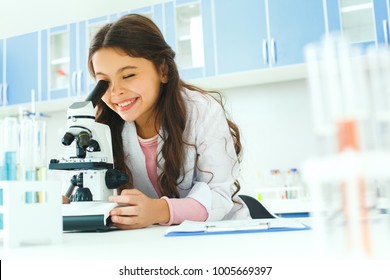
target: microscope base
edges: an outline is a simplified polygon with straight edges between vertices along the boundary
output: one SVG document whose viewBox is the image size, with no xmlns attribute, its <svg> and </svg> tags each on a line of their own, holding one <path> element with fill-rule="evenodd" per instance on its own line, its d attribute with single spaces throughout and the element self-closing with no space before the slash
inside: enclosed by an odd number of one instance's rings
<svg viewBox="0 0 390 280">
<path fill-rule="evenodd" d="M 88 202 L 73 202 L 69 204 L 62 204 L 63 228 L 64 231 L 104 231 L 112 229 L 112 225 L 109 214 L 112 209 L 118 206 L 118 204 L 114 203 L 99 201 L 92 201 Z"/>
</svg>

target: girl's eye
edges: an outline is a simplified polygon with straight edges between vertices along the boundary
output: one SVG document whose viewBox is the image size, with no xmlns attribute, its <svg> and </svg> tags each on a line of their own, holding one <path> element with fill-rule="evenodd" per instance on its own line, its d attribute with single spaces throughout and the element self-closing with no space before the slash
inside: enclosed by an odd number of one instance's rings
<svg viewBox="0 0 390 280">
<path fill-rule="evenodd" d="M 124 75 L 123 78 L 125 79 L 130 78 L 136 75 L 134 74 L 130 74 L 128 75 Z"/>
</svg>

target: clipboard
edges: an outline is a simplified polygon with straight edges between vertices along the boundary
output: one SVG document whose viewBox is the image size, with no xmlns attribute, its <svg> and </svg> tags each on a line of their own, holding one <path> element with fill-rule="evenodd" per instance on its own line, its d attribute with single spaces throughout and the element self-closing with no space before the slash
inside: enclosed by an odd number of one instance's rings
<svg viewBox="0 0 390 280">
<path fill-rule="evenodd" d="M 169 227 L 165 234 L 166 237 L 181 236 L 208 235 L 225 234 L 237 234 L 250 233 L 269 232 L 303 230 L 308 230 L 312 228 L 294 219 L 282 218 L 272 218 L 270 219 L 259 219 L 237 220 L 206 222 L 185 221 L 179 225 Z"/>
</svg>

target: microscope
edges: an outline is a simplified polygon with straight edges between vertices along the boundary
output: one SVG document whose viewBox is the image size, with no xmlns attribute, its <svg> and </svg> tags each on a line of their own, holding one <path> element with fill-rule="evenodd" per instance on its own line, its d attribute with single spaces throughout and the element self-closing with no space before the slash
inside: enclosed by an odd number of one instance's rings
<svg viewBox="0 0 390 280">
<path fill-rule="evenodd" d="M 84 101 L 72 103 L 67 112 L 67 129 L 62 139 L 62 144 L 71 148 L 73 152 L 67 157 L 63 157 L 59 159 L 51 159 L 48 169 L 55 170 L 62 170 L 74 172 L 70 180 L 70 185 L 65 195 L 70 199 L 70 205 L 63 205 L 66 213 L 63 210 L 64 222 L 64 228 L 72 229 L 82 225 L 88 224 L 88 219 L 102 211 L 106 212 L 116 206 L 108 202 L 108 197 L 114 194 L 114 190 L 120 186 L 128 182 L 128 175 L 114 168 L 114 164 L 111 135 L 111 131 L 108 125 L 102 124 L 95 121 L 95 107 L 108 88 L 108 81 L 100 80 L 92 91 Z M 105 212 L 102 226 L 107 226 L 107 214 Z M 69 224 L 69 216 L 73 222 L 75 217 L 78 217 L 76 223 Z"/>
</svg>

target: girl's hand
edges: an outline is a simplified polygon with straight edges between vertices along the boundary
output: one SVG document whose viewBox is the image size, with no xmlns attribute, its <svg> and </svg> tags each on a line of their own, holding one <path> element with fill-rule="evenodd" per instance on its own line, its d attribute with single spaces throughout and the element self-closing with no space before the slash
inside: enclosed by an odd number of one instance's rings
<svg viewBox="0 0 390 280">
<path fill-rule="evenodd" d="M 136 189 L 124 189 L 119 196 L 113 196 L 109 198 L 110 202 L 120 203 L 125 205 L 114 209 L 110 211 L 111 220 L 115 226 L 121 229 L 130 229 L 143 228 L 156 223 L 167 223 L 170 217 L 168 203 L 163 199 L 151 199 L 138 190 Z"/>
</svg>

